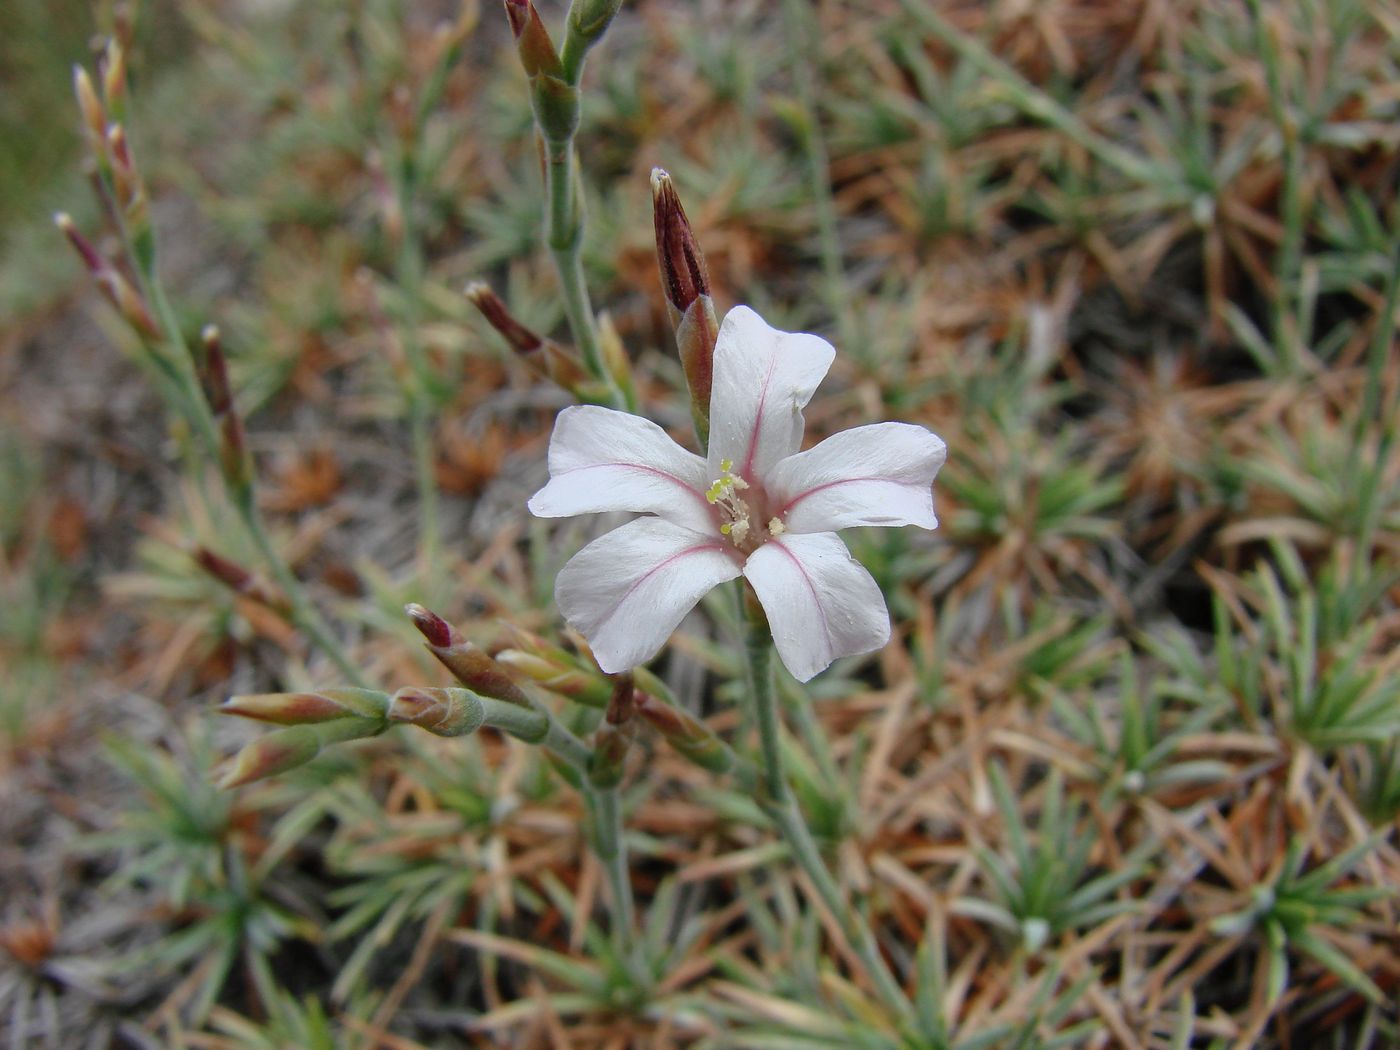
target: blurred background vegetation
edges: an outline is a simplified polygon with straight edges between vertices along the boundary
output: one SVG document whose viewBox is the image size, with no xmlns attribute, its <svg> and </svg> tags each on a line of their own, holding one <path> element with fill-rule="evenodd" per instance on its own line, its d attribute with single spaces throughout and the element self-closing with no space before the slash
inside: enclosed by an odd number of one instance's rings
<svg viewBox="0 0 1400 1050">
<path fill-rule="evenodd" d="M 467 280 L 487 280 L 534 329 L 567 339 L 541 226 L 543 195 L 526 85 L 499 5 L 397 0 L 192 0 L 180 4 L 7 0 L 0 9 L 0 1025 L 9 1046 L 370 1047 L 1389 1047 L 1397 1035 L 1400 730 L 1400 477 L 1394 311 L 1400 157 L 1400 7 L 1357 0 L 628 2 L 586 69 L 582 155 L 588 282 L 626 347 L 645 411 L 679 434 L 688 425 L 653 253 L 649 169 L 670 170 L 708 258 L 719 308 L 749 302 L 780 327 L 823 332 L 842 353 L 809 418 L 811 436 L 886 417 L 924 423 L 948 440 L 937 531 L 851 534 L 851 546 L 885 588 L 897 629 L 886 652 L 840 664 L 815 685 L 820 734 L 790 705 L 791 754 L 805 811 L 919 1006 L 920 1042 L 896 1034 L 839 933 L 823 921 L 750 798 L 649 739 L 636 747 L 625 790 L 648 970 L 643 979 L 610 957 L 592 922 L 601 876 L 581 843 L 579 801 L 536 755 L 495 737 L 448 742 L 391 734 L 237 794 L 212 788 L 216 765 L 254 734 L 209 714 L 225 695 L 336 683 L 338 671 L 270 604 L 226 587 L 193 556 L 201 547 L 257 572 L 260 557 L 150 382 L 140 344 L 90 285 L 48 215 L 63 208 L 105 252 L 118 247 L 88 186 L 70 72 L 131 26 L 129 137 L 149 187 L 162 276 L 188 338 L 212 321 L 223 333 L 275 544 L 375 682 L 441 683 L 400 607 L 431 603 L 483 646 L 507 641 L 503 620 L 557 639 L 551 580 L 587 530 L 547 528 L 524 513 L 563 394 L 536 380 L 459 294 Z M 751 745 L 726 684 L 739 669 L 727 606 L 690 621 L 658 669 L 680 700 L 743 748 Z M 442 554 L 424 571 L 407 373 L 423 377 Z M 439 25 L 457 20 L 469 35 L 426 114 Z M 411 141 L 417 168 L 407 195 L 395 161 Z"/>
</svg>

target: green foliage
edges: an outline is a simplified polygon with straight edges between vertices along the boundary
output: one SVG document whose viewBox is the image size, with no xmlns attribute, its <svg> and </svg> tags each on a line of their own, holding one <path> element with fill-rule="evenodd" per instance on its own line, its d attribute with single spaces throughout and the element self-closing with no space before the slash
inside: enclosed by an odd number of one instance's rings
<svg viewBox="0 0 1400 1050">
<path fill-rule="evenodd" d="M 1087 833 L 1084 807 L 1075 800 L 1065 801 L 1062 774 L 1052 767 L 1042 790 L 1042 803 L 1033 834 L 999 763 L 987 769 L 1011 856 L 985 848 L 978 850 L 978 860 L 994 899 L 963 897 L 952 903 L 954 912 L 981 920 L 1010 935 L 1021 950 L 1034 957 L 1062 935 L 1135 910 L 1137 903 L 1114 894 L 1144 875 L 1156 843 L 1147 842 L 1118 860 L 1113 870 L 1095 872 L 1091 856 L 1095 846 L 1095 837 Z"/>
<path fill-rule="evenodd" d="M 1371 902 L 1393 896 L 1394 888 L 1379 886 L 1333 886 L 1379 845 L 1380 835 L 1358 843 L 1304 873 L 1309 847 L 1300 837 L 1291 840 L 1277 877 L 1249 888 L 1249 904 L 1244 910 L 1216 917 L 1212 923 L 1212 931 L 1221 934 L 1239 933 L 1254 927 L 1264 936 L 1268 1000 L 1276 1002 L 1290 984 L 1289 949 L 1308 955 L 1349 986 L 1378 1004 L 1385 995 L 1353 961 L 1321 932 L 1322 928 L 1344 929 L 1361 921 L 1363 907 Z"/>
</svg>

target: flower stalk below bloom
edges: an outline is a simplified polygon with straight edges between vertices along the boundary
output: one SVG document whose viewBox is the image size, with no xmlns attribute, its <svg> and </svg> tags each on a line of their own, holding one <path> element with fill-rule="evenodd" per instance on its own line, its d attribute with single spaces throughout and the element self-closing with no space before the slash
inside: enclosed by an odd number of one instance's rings
<svg viewBox="0 0 1400 1050">
<path fill-rule="evenodd" d="M 903 1022 L 912 1018 L 913 1007 L 885 961 L 872 930 L 856 909 L 846 901 L 836 880 L 826 864 L 796 800 L 788 786 L 782 760 L 781 731 L 771 664 L 772 637 L 766 620 L 753 602 L 746 617 L 745 651 L 749 691 L 759 732 L 763 764 L 763 808 L 791 850 L 793 857 L 862 960 L 885 1007 Z"/>
</svg>

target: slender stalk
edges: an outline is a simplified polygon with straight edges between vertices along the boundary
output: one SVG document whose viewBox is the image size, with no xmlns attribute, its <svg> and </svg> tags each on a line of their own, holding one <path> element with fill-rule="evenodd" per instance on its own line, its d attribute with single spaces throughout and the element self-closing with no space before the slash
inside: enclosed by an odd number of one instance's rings
<svg viewBox="0 0 1400 1050">
<path fill-rule="evenodd" d="M 419 565 L 422 582 L 431 595 L 439 563 L 440 540 L 438 488 L 433 466 L 428 367 L 419 331 L 423 260 L 414 213 L 419 137 L 415 134 L 401 159 L 398 178 L 399 208 L 402 224 L 396 274 L 403 305 L 401 319 L 402 340 L 408 367 L 403 383 L 406 406 L 409 414 L 411 443 L 420 516 Z"/>
<path fill-rule="evenodd" d="M 272 542 L 257 504 L 252 485 L 237 489 L 223 472 L 219 471 L 227 494 L 236 506 L 247 531 L 260 551 L 267 566 L 291 603 L 294 623 L 335 665 L 348 680 L 358 686 L 367 687 L 370 683 L 351 660 L 307 594 L 302 583 L 292 572 Z M 217 463 L 220 452 L 220 439 L 211 408 L 199 384 L 194 355 L 190 352 L 154 265 L 147 272 L 138 265 L 136 269 L 144 291 L 155 309 L 158 321 L 180 360 L 177 367 L 178 378 L 185 391 L 184 403 L 189 417 L 203 440 L 207 457 Z"/>
<path fill-rule="evenodd" d="M 913 1007 L 882 956 L 874 933 L 863 917 L 844 899 L 840 887 L 825 862 L 796 801 L 789 789 L 782 764 L 779 720 L 771 666 L 771 632 L 761 614 L 749 614 L 745 642 L 749 686 L 762 746 L 766 812 L 791 850 L 792 855 L 860 957 L 886 1007 L 902 1021 L 913 1019 Z"/>
<path fill-rule="evenodd" d="M 850 347 L 855 341 L 837 221 L 837 212 L 831 189 L 829 157 L 816 108 L 816 96 L 811 69 L 813 49 L 819 46 L 808 31 L 807 19 L 811 11 L 802 0 L 785 0 L 783 12 L 787 31 L 790 64 L 806 126 L 802 130 L 801 138 L 816 218 L 827 305 L 833 315 L 842 344 Z"/>
<path fill-rule="evenodd" d="M 1304 157 L 1297 118 L 1291 108 L 1285 85 L 1275 35 L 1269 32 L 1260 0 L 1250 0 L 1249 5 L 1255 25 L 1257 50 L 1264 68 L 1272 117 L 1279 131 L 1282 142 L 1283 179 L 1281 190 L 1283 237 L 1275 261 L 1275 274 L 1279 285 L 1273 303 L 1274 337 L 1283 353 L 1285 373 L 1291 378 L 1297 378 L 1301 368 L 1300 351 L 1312 333 L 1300 329 L 1297 323 L 1302 311 L 1294 312 L 1298 293 L 1304 229 L 1303 199 Z"/>
<path fill-rule="evenodd" d="M 577 170 L 577 158 L 574 140 L 571 135 L 566 141 L 546 141 L 546 178 L 548 203 L 546 237 L 560 283 L 561 294 L 567 320 L 586 369 L 593 377 L 605 381 L 616 406 L 621 407 L 621 394 L 602 357 L 597 323 L 584 275 L 582 261 L 582 243 L 583 221 Z"/>
<path fill-rule="evenodd" d="M 612 933 L 619 951 L 625 958 L 627 945 L 634 922 L 634 904 L 625 845 L 619 792 L 617 788 L 602 789 L 594 788 L 588 792 L 594 817 L 593 826 L 592 847 L 602 862 L 608 879 L 613 911 Z"/>
<path fill-rule="evenodd" d="M 481 697 L 485 712 L 485 723 L 527 742 L 540 745 L 552 752 L 579 775 L 579 786 L 591 815 L 587 835 L 590 847 L 602 863 L 609 882 L 609 903 L 612 913 L 610 928 L 621 958 L 626 960 L 635 913 L 618 788 L 597 788 L 588 780 L 591 752 L 587 745 L 559 721 L 547 707 L 533 700 L 530 708 L 505 701 Z"/>
</svg>

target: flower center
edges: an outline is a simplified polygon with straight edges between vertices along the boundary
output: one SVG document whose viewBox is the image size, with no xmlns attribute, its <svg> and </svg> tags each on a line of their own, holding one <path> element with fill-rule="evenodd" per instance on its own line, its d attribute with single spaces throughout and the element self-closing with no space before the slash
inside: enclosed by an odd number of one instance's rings
<svg viewBox="0 0 1400 1050">
<path fill-rule="evenodd" d="M 720 462 L 721 476 L 713 482 L 705 494 L 705 498 L 718 512 L 721 520 L 720 531 L 741 552 L 750 553 L 769 538 L 787 531 L 783 522 L 777 517 L 773 517 L 764 529 L 761 513 L 755 513 L 754 507 L 762 509 L 764 502 L 762 491 L 750 492 L 747 497 L 741 494 L 751 489 L 748 481 L 740 475 L 734 473 L 732 460 L 725 459 Z"/>
</svg>

